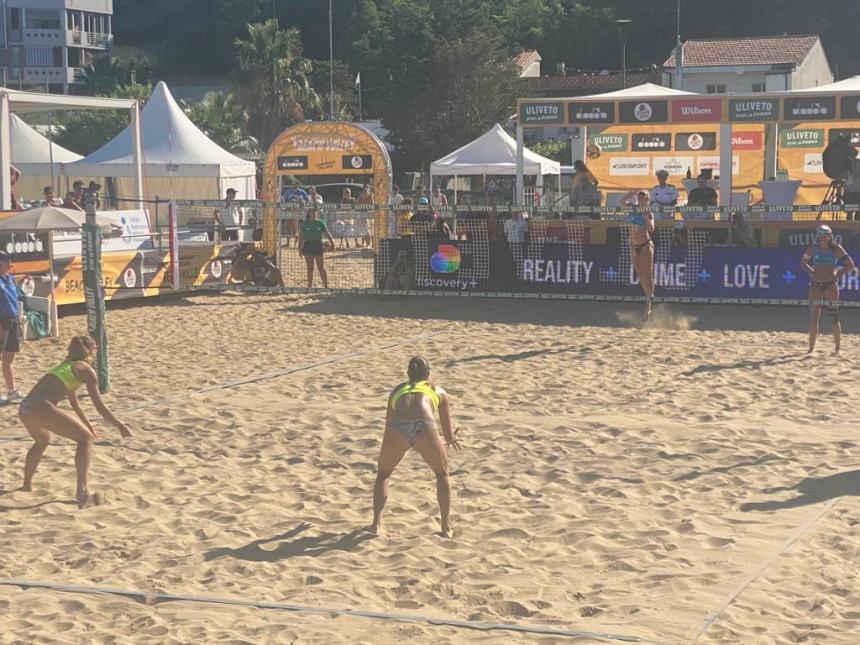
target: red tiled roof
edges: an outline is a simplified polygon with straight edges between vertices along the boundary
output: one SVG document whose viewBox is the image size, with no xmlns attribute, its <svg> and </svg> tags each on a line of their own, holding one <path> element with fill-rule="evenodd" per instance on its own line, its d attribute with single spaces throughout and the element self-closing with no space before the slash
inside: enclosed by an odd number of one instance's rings
<svg viewBox="0 0 860 645">
<path fill-rule="evenodd" d="M 534 57 L 541 58 L 536 50 L 524 50 L 515 58 L 515 62 L 518 66 L 522 67 L 529 62 Z"/>
<path fill-rule="evenodd" d="M 759 65 L 788 64 L 801 64 L 818 40 L 818 36 L 782 36 L 780 37 L 759 37 L 724 39 L 688 40 L 683 45 L 683 63 L 685 67 L 710 66 Z M 662 66 L 672 68 L 676 67 L 674 50 L 672 54 Z"/>
</svg>

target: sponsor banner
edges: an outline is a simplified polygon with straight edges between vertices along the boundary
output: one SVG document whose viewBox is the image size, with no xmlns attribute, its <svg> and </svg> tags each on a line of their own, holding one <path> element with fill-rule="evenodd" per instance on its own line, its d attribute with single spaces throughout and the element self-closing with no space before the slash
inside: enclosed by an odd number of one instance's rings
<svg viewBox="0 0 860 645">
<path fill-rule="evenodd" d="M 778 101 L 775 99 L 762 97 L 754 99 L 729 99 L 728 117 L 730 122 L 741 122 L 748 121 L 752 122 L 769 121 L 776 121 L 779 117 Z"/>
<path fill-rule="evenodd" d="M 602 152 L 626 152 L 628 149 L 628 135 L 626 134 L 597 134 L 589 136 L 589 143 L 597 145 Z"/>
<path fill-rule="evenodd" d="M 793 98 L 785 98 L 783 101 L 783 120 L 792 121 L 834 120 L 836 117 L 836 96 Z"/>
<path fill-rule="evenodd" d="M 720 160 L 719 156 L 700 156 L 697 158 L 698 170 L 698 174 L 705 170 L 711 170 L 713 175 L 716 176 L 720 174 Z M 732 175 L 738 175 L 740 171 L 740 157 L 736 155 L 732 155 Z"/>
<path fill-rule="evenodd" d="M 665 123 L 668 119 L 668 105 L 666 100 L 658 100 L 656 101 L 625 101 L 619 102 L 619 123 L 636 124 Z"/>
<path fill-rule="evenodd" d="M 372 155 L 342 155 L 342 169 L 349 170 L 372 169 Z"/>
<path fill-rule="evenodd" d="M 672 122 L 716 122 L 721 120 L 722 114 L 722 99 L 680 99 L 672 102 Z"/>
<path fill-rule="evenodd" d="M 717 137 L 715 132 L 684 132 L 675 134 L 675 151 L 700 151 L 704 150 L 709 151 L 716 150 Z"/>
<path fill-rule="evenodd" d="M 277 169 L 282 171 L 297 170 L 304 170 L 308 169 L 308 155 L 290 155 L 288 156 L 281 156 L 277 157 Z"/>
<path fill-rule="evenodd" d="M 609 161 L 609 172 L 610 176 L 647 176 L 651 174 L 650 167 L 650 158 L 646 157 L 612 157 Z"/>
<path fill-rule="evenodd" d="M 815 241 L 815 230 L 816 226 L 811 226 L 807 229 L 781 229 L 779 232 L 779 244 L 781 247 L 804 248 L 812 245 Z M 847 248 L 849 253 L 853 252 L 850 247 L 854 246 L 858 236 L 854 229 L 846 228 L 840 228 L 831 224 L 833 231 L 833 238 L 835 242 Z"/>
<path fill-rule="evenodd" d="M 745 132 L 739 132 L 741 131 L 732 133 L 732 150 L 761 150 L 763 146 L 763 132 L 759 131 Z"/>
<path fill-rule="evenodd" d="M 549 125 L 554 124 L 559 125 L 563 123 L 563 104 L 558 102 L 550 103 L 527 103 L 521 104 L 521 125 L 532 124 L 545 124 Z"/>
<path fill-rule="evenodd" d="M 559 293 L 622 296 L 642 296 L 638 278 L 631 266 L 628 249 L 617 246 L 563 243 L 523 244 L 515 249 L 503 240 L 484 242 L 479 252 L 488 258 L 490 270 L 484 275 L 464 278 L 456 273 L 438 274 L 417 278 L 416 285 L 420 290 L 458 292 Z M 672 246 L 658 242 L 655 256 L 654 277 L 657 296 L 672 297 L 748 299 L 807 299 L 809 278 L 800 268 L 800 258 L 805 248 L 745 248 L 714 246 L 697 247 Z M 860 301 L 860 278 L 856 269 L 839 278 L 840 296 L 845 301 Z M 386 257 L 396 257 L 396 248 L 412 249 L 401 240 L 383 240 L 392 247 Z"/>
<path fill-rule="evenodd" d="M 653 157 L 654 172 L 661 170 L 666 170 L 670 176 L 681 176 L 685 174 L 688 168 L 694 167 L 694 158 L 691 156 L 675 156 L 671 157 Z"/>
<path fill-rule="evenodd" d="M 828 135 L 828 144 L 836 138 L 840 136 L 844 136 L 848 138 L 851 144 L 856 146 L 860 146 L 860 128 L 851 129 L 847 128 L 834 128 L 829 130 Z"/>
<path fill-rule="evenodd" d="M 822 153 L 808 153 L 804 155 L 804 173 L 811 174 L 824 174 L 823 168 Z"/>
<path fill-rule="evenodd" d="M 632 134 L 632 151 L 637 152 L 666 151 L 671 150 L 671 133 L 654 133 L 652 134 Z"/>
<path fill-rule="evenodd" d="M 123 211 L 100 211 L 99 215 L 108 219 L 113 223 L 114 227 L 112 234 L 102 236 L 101 249 L 104 253 L 123 251 L 131 251 L 153 248 L 153 241 L 151 235 L 148 214 L 146 210 L 125 210 Z M 72 257 L 82 254 L 81 239 L 81 233 L 77 231 L 54 231 L 54 257 Z"/>
<path fill-rule="evenodd" d="M 780 146 L 784 148 L 824 147 L 824 129 L 782 129 L 780 133 Z"/>
<path fill-rule="evenodd" d="M 852 119 L 860 119 L 860 95 L 855 95 L 853 96 L 843 96 L 840 101 L 841 105 L 841 117 L 843 120 Z"/>
<path fill-rule="evenodd" d="M 612 102 L 590 102 L 586 103 L 574 102 L 568 103 L 568 119 L 571 124 L 606 124 L 615 122 L 615 104 Z"/>
</svg>

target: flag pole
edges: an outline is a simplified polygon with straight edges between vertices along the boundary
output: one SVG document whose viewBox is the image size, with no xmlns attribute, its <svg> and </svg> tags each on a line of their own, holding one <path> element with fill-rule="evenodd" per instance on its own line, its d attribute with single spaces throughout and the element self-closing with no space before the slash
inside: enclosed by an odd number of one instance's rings
<svg viewBox="0 0 860 645">
<path fill-rule="evenodd" d="M 329 28 L 330 50 L 330 120 L 334 122 L 334 83 L 333 79 L 334 75 L 333 70 L 333 35 L 332 22 L 333 24 L 332 15 L 332 0 L 329 0 Z"/>
</svg>

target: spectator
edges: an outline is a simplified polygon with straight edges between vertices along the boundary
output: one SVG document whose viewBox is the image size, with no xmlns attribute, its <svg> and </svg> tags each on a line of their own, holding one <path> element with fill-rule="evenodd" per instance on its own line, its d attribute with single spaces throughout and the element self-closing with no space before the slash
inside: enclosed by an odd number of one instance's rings
<svg viewBox="0 0 860 645">
<path fill-rule="evenodd" d="M 351 189 L 347 187 L 343 187 L 340 202 L 343 205 L 353 205 L 356 203 L 356 199 L 352 196 Z"/>
<path fill-rule="evenodd" d="M 16 281 L 11 272 L 12 264 L 12 257 L 4 252 L 0 252 L 0 362 L 7 391 L 7 395 L 0 398 L 0 402 L 9 403 L 23 399 L 16 387 L 12 364 L 16 353 L 20 351 L 20 340 L 21 326 L 18 299 L 18 293 Z"/>
<path fill-rule="evenodd" d="M 697 178 L 698 185 L 689 193 L 687 204 L 691 206 L 717 206 L 717 194 L 715 190 L 707 185 L 707 178 L 704 174 L 700 174 Z"/>
<path fill-rule="evenodd" d="M 62 203 L 62 207 L 65 208 L 75 210 L 84 210 L 78 205 L 75 192 L 71 191 L 67 193 L 65 198 Z"/>
<path fill-rule="evenodd" d="M 437 213 L 433 212 L 432 216 L 434 227 L 433 232 L 436 237 L 447 240 L 452 239 L 452 232 L 446 220 Z"/>
<path fill-rule="evenodd" d="M 281 196 L 281 202 L 288 204 L 306 204 L 310 202 L 310 197 L 306 191 L 301 188 L 302 187 L 297 184 L 285 188 Z"/>
<path fill-rule="evenodd" d="M 373 211 L 366 210 L 360 213 L 356 221 L 356 247 L 358 247 L 360 240 L 361 246 L 371 248 L 371 238 L 370 234 L 369 221 L 373 216 Z M 364 185 L 361 195 L 356 199 L 356 203 L 362 205 L 373 205 L 375 202 L 371 184 L 368 183 Z"/>
<path fill-rule="evenodd" d="M 727 239 L 727 246 L 750 247 L 757 247 L 757 243 L 753 229 L 751 225 L 744 214 L 739 212 L 734 212 L 730 214 L 730 221 Z"/>
<path fill-rule="evenodd" d="M 10 164 L 10 183 L 11 205 L 12 210 L 22 210 L 22 207 L 18 199 L 18 182 L 21 176 L 21 172 L 14 166 Z"/>
<path fill-rule="evenodd" d="M 83 210 L 84 206 L 84 186 L 83 181 L 79 180 L 73 181 L 74 200 L 78 207 Z"/>
<path fill-rule="evenodd" d="M 87 189 L 83 191 L 81 207 L 85 209 L 87 199 L 89 195 L 93 195 L 95 200 L 95 208 L 99 209 L 101 206 L 100 198 L 99 194 L 101 189 L 101 185 L 94 181 L 90 181 Z"/>
<path fill-rule="evenodd" d="M 371 184 L 368 183 L 364 185 L 362 192 L 356 200 L 357 204 L 369 205 L 370 204 L 375 204 L 374 194 L 373 196 Z"/>
<path fill-rule="evenodd" d="M 62 207 L 64 203 L 63 200 L 55 196 L 53 188 L 50 186 L 46 186 L 43 191 L 44 199 L 44 206 Z"/>
<path fill-rule="evenodd" d="M 236 190 L 233 188 L 228 188 L 226 192 L 226 196 L 223 209 L 214 211 L 214 216 L 223 241 L 238 241 L 238 229 L 243 225 L 244 216 L 244 212 L 242 208 L 235 204 Z"/>
<path fill-rule="evenodd" d="M 317 205 L 323 204 L 323 197 L 316 190 L 315 186 L 310 186 L 307 191 L 311 203 Z"/>
<path fill-rule="evenodd" d="M 650 202 L 652 206 L 668 207 L 676 205 L 679 197 L 678 192 L 675 186 L 667 183 L 669 172 L 662 168 L 655 173 L 658 181 L 658 185 L 653 187 L 650 192 Z"/>
<path fill-rule="evenodd" d="M 401 193 L 398 185 L 393 185 L 393 191 L 391 205 L 395 207 L 401 206 L 404 202 L 404 198 Z M 411 199 L 409 203 L 413 203 Z"/>
<path fill-rule="evenodd" d="M 438 184 L 433 188 L 432 203 L 434 206 L 438 206 L 447 207 L 448 203 L 447 197 L 441 192 L 441 188 Z"/>
<path fill-rule="evenodd" d="M 411 228 L 411 221 L 414 215 L 412 211 L 413 202 L 411 198 L 404 198 L 402 204 L 402 209 L 397 213 L 396 228 L 397 234 L 403 237 L 410 236 L 414 233 Z"/>
<path fill-rule="evenodd" d="M 506 237 L 509 244 L 521 244 L 525 243 L 527 224 L 523 217 L 523 212 L 515 212 L 512 217 L 504 222 L 503 229 Z"/>
<path fill-rule="evenodd" d="M 575 172 L 573 179 L 573 188 L 571 196 L 571 206 L 600 206 L 602 197 L 598 189 L 598 181 L 587 167 L 585 163 L 580 160 L 576 160 L 573 165 Z"/>
<path fill-rule="evenodd" d="M 419 184 L 416 188 L 413 198 L 413 203 L 417 204 L 421 204 L 421 199 L 427 199 L 425 193 L 425 188 L 423 184 Z"/>
</svg>

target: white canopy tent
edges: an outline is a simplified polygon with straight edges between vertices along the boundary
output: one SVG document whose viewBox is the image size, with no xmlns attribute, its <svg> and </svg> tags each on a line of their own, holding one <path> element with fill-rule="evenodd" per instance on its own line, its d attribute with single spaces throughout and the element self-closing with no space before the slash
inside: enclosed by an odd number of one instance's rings
<svg viewBox="0 0 860 645">
<path fill-rule="evenodd" d="M 499 124 L 495 124 L 491 129 L 476 139 L 431 164 L 430 169 L 431 190 L 433 176 L 443 175 L 456 177 L 471 175 L 502 175 L 509 176 L 518 174 L 517 141 L 506 132 Z M 535 175 L 537 186 L 542 186 L 543 175 L 556 175 L 560 178 L 560 163 L 537 154 L 527 149 L 522 150 L 522 174 Z"/>
<path fill-rule="evenodd" d="M 256 168 L 254 163 L 240 158 L 223 149 L 212 141 L 195 126 L 178 105 L 164 82 L 159 82 L 141 112 L 141 123 L 145 181 L 143 193 L 145 199 L 163 198 L 178 199 L 221 199 L 227 188 L 237 189 L 237 199 L 255 199 Z M 133 176 L 132 145 L 132 132 L 130 126 L 101 148 L 67 167 L 67 174 L 116 178 L 117 193 L 122 198 L 132 193 L 129 178 Z"/>
<path fill-rule="evenodd" d="M 138 197 L 141 193 L 142 180 L 141 171 L 140 133 L 139 121 L 140 113 L 137 100 L 33 93 L 0 88 L 0 168 L 7 169 L 11 162 L 11 112 L 24 112 L 72 110 L 128 109 L 131 113 L 131 160 L 132 194 Z M 0 210 L 7 210 L 11 208 L 11 180 L 9 171 L 0 172 Z"/>
<path fill-rule="evenodd" d="M 24 195 L 32 199 L 41 198 L 44 187 L 49 185 L 58 190 L 59 181 L 58 177 L 62 173 L 63 165 L 79 160 L 83 157 L 54 143 L 13 113 L 10 118 L 11 153 L 12 163 L 22 174 L 17 183 L 19 196 Z M 62 198 L 61 191 L 57 193 Z"/>
<path fill-rule="evenodd" d="M 788 91 L 789 94 L 810 94 L 819 93 L 842 92 L 860 92 L 860 75 L 857 75 L 843 80 L 820 86 L 791 90 Z"/>
</svg>

